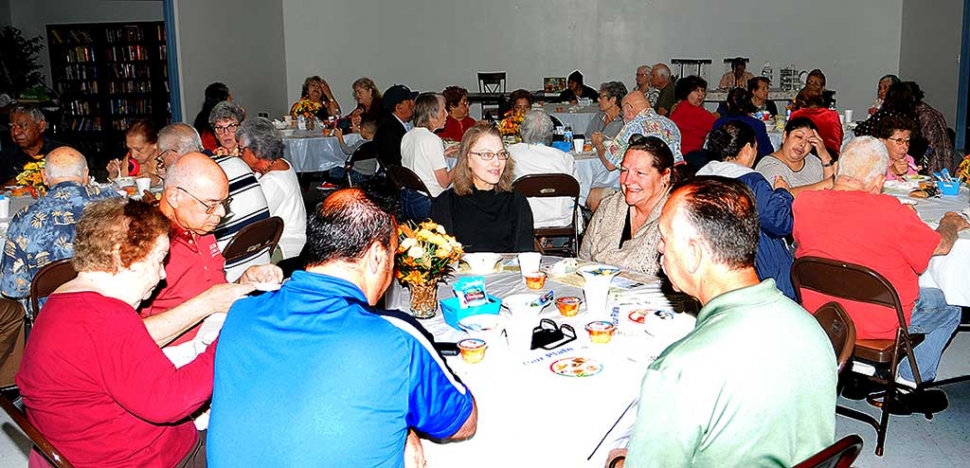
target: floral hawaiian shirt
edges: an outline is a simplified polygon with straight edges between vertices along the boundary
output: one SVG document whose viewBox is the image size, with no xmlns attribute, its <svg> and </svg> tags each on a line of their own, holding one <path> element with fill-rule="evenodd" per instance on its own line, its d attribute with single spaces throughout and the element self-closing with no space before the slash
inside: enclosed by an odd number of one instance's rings
<svg viewBox="0 0 970 468">
<path fill-rule="evenodd" d="M 101 191 L 97 186 L 84 186 L 70 181 L 57 184 L 43 197 L 33 204 L 16 213 L 10 222 L 0 261 L 0 290 L 6 297 L 21 298 L 28 296 L 31 281 L 38 270 L 44 266 L 55 261 L 73 256 L 73 242 L 75 234 L 75 225 L 80 218 L 84 207 L 90 202 L 119 196 L 111 190 Z"/>
<path fill-rule="evenodd" d="M 613 165 L 619 165 L 623 158 L 630 137 L 636 134 L 658 137 L 666 143 L 673 154 L 675 163 L 684 162 L 681 150 L 681 135 L 679 129 L 673 121 L 656 113 L 651 107 L 638 114 L 621 129 L 615 139 L 606 144 L 606 151 L 605 155 Z"/>
</svg>

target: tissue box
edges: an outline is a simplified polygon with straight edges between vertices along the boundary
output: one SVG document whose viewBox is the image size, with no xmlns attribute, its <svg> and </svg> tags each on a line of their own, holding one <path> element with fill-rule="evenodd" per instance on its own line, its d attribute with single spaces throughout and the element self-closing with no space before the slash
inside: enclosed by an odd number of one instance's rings
<svg viewBox="0 0 970 468">
<path fill-rule="evenodd" d="M 959 181 L 946 182 L 942 181 L 937 181 L 937 185 L 942 195 L 947 196 L 957 196 L 959 193 L 960 185 Z"/>
<path fill-rule="evenodd" d="M 454 297 L 440 301 L 442 312 L 446 323 L 456 329 L 460 330 L 458 322 L 466 317 L 481 314 L 489 314 L 496 315 L 500 313 L 501 305 L 501 299 L 488 294 L 489 302 L 481 306 L 471 307 L 464 309 L 461 308 L 458 298 Z"/>
</svg>

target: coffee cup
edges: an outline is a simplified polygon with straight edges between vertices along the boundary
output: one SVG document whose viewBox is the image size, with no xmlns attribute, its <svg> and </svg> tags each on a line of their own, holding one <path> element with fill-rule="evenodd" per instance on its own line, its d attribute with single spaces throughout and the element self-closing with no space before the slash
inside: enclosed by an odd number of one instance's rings
<svg viewBox="0 0 970 468">
<path fill-rule="evenodd" d="M 853 111 L 849 109 L 844 110 L 844 122 L 847 123 L 852 122 L 853 115 Z"/>
<path fill-rule="evenodd" d="M 541 259 L 541 254 L 536 252 L 525 252 L 518 254 L 518 259 L 521 275 L 522 273 L 523 278 L 531 274 L 538 272 L 539 270 Z"/>
<path fill-rule="evenodd" d="M 585 139 L 583 138 L 574 138 L 573 143 L 574 152 L 578 153 L 583 151 L 584 149 L 585 143 Z"/>
<path fill-rule="evenodd" d="M 139 193 L 143 193 L 145 191 L 149 190 L 151 185 L 151 177 L 141 177 L 136 179 L 135 180 L 135 184 Z"/>
</svg>

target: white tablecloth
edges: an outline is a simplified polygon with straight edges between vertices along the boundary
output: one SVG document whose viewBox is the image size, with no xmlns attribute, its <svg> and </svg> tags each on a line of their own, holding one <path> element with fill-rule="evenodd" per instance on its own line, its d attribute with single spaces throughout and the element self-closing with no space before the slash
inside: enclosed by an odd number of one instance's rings
<svg viewBox="0 0 970 468">
<path fill-rule="evenodd" d="M 946 298 L 948 304 L 970 307 L 970 274 L 967 274 L 967 269 L 970 264 L 970 231 L 963 231 L 947 256 L 934 256 L 931 260 L 927 269 L 920 277 L 920 286 L 938 288 L 942 290 Z M 970 198 L 970 191 L 963 185 L 958 196 L 924 199 L 914 199 L 917 203 L 917 211 L 922 219 L 935 228 L 945 213 L 949 211 L 960 212 L 967 209 Z M 887 190 L 886 193 L 896 195 L 902 198 L 910 198 Z"/>
<path fill-rule="evenodd" d="M 320 131 L 306 132 L 297 131 L 292 135 L 284 138 L 284 156 L 293 166 L 296 173 L 311 172 L 322 172 L 342 166 L 348 156 L 343 153 L 336 137 L 323 137 Z M 361 139 L 360 134 L 353 133 L 344 135 L 345 143 L 350 147 Z"/>
<path fill-rule="evenodd" d="M 573 105 L 566 103 L 561 103 L 557 104 L 546 104 L 542 106 L 545 112 L 557 118 L 564 124 L 569 123 L 572 127 L 574 135 L 584 134 L 594 116 L 599 110 L 597 105 L 585 106 Z M 562 108 L 562 112 L 557 110 Z"/>
<path fill-rule="evenodd" d="M 577 339 L 553 351 L 511 352 L 501 337 L 489 344 L 484 361 L 478 364 L 467 364 L 458 356 L 449 358 L 448 363 L 475 396 L 479 411 L 477 434 L 472 439 L 458 443 L 441 444 L 425 441 L 424 446 L 429 466 L 437 468 L 446 467 L 603 467 L 607 453 L 628 435 L 629 426 L 635 418 L 635 403 L 645 369 L 662 350 L 693 327 L 693 317 L 684 313 L 676 314 L 676 322 L 686 327 L 678 334 L 656 339 L 645 333 L 642 325 L 636 325 L 625 317 L 619 318 L 619 334 L 608 344 L 592 344 L 584 327 L 593 319 L 583 307 L 577 316 L 569 318 L 561 317 L 554 304 L 547 307 L 531 326 L 538 325 L 538 318 L 550 318 L 560 324 L 569 322 L 577 331 Z M 557 359 L 576 356 L 589 357 L 603 364 L 603 371 L 594 376 L 582 378 L 559 376 L 550 371 L 550 365 Z M 489 294 L 499 297 L 529 292 L 517 271 L 485 275 Z M 454 329 L 445 323 L 440 314 L 421 323 L 440 341 L 457 341 L 468 337 L 465 333 Z M 388 307 L 407 311 L 408 293 L 395 283 L 388 292 Z M 553 289 L 557 297 L 569 295 L 584 297 L 580 288 L 548 280 L 541 294 Z M 439 299 L 454 297 L 449 285 L 439 287 Z"/>
<path fill-rule="evenodd" d="M 14 215 L 25 207 L 32 204 L 37 200 L 29 196 L 23 196 L 19 197 L 7 197 L 10 199 L 9 216 L 7 217 L 0 218 L 0 241 L 5 240 L 7 230 L 9 227 L 9 223 Z"/>
</svg>

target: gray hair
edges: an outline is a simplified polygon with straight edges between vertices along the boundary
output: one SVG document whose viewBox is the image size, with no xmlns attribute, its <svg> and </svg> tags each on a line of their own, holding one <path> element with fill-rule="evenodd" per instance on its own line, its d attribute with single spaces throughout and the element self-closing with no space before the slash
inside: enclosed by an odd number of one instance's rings
<svg viewBox="0 0 970 468">
<path fill-rule="evenodd" d="M 531 144 L 550 144 L 552 140 L 553 122 L 547 113 L 544 110 L 539 109 L 526 112 L 520 125 L 520 135 L 524 143 Z"/>
<path fill-rule="evenodd" d="M 185 123 L 175 123 L 162 128 L 158 133 L 157 147 L 159 152 L 173 151 L 180 156 L 192 152 L 199 152 L 203 151 L 203 147 L 200 136 L 195 128 Z"/>
<path fill-rule="evenodd" d="M 650 65 L 639 65 L 637 69 L 638 72 L 642 70 L 645 70 L 648 75 L 652 70 L 652 66 Z"/>
<path fill-rule="evenodd" d="M 668 79 L 671 77 L 671 73 L 670 69 L 666 65 L 662 63 L 658 63 L 652 68 L 652 72 L 654 72 L 666 79 Z"/>
<path fill-rule="evenodd" d="M 217 122 L 224 119 L 234 119 L 241 124 L 246 119 L 246 110 L 241 106 L 229 101 L 224 101 L 215 105 L 209 115 L 209 122 L 210 126 L 215 127 Z"/>
<path fill-rule="evenodd" d="M 601 84 L 600 91 L 606 94 L 607 99 L 615 98 L 617 106 L 619 106 L 622 99 L 628 92 L 626 85 L 619 81 L 610 81 Z"/>
<path fill-rule="evenodd" d="M 86 158 L 81 153 L 74 149 L 69 147 L 64 147 L 53 150 L 47 157 L 44 169 L 48 179 L 51 184 L 66 180 L 75 180 L 87 185 L 85 173 L 88 169 Z"/>
<path fill-rule="evenodd" d="M 16 106 L 8 113 L 11 115 L 16 113 L 23 114 L 27 114 L 34 123 L 40 123 L 46 121 L 44 114 L 37 107 L 31 106 Z"/>
<path fill-rule="evenodd" d="M 415 100 L 414 119 L 414 126 L 425 127 L 429 124 L 431 118 L 439 113 L 446 102 L 442 94 L 428 92 L 420 94 Z"/>
<path fill-rule="evenodd" d="M 837 178 L 844 176 L 853 178 L 865 184 L 869 184 L 878 176 L 886 174 L 889 160 L 888 150 L 880 140 L 871 136 L 855 137 L 846 144 L 839 159 Z"/>
<path fill-rule="evenodd" d="M 275 161 L 282 158 L 284 147 L 282 135 L 278 129 L 274 126 L 270 120 L 264 117 L 257 117 L 257 118 L 244 121 L 237 130 L 236 134 L 236 138 L 239 143 L 240 147 L 248 147 L 258 159 L 264 160 Z"/>
</svg>

